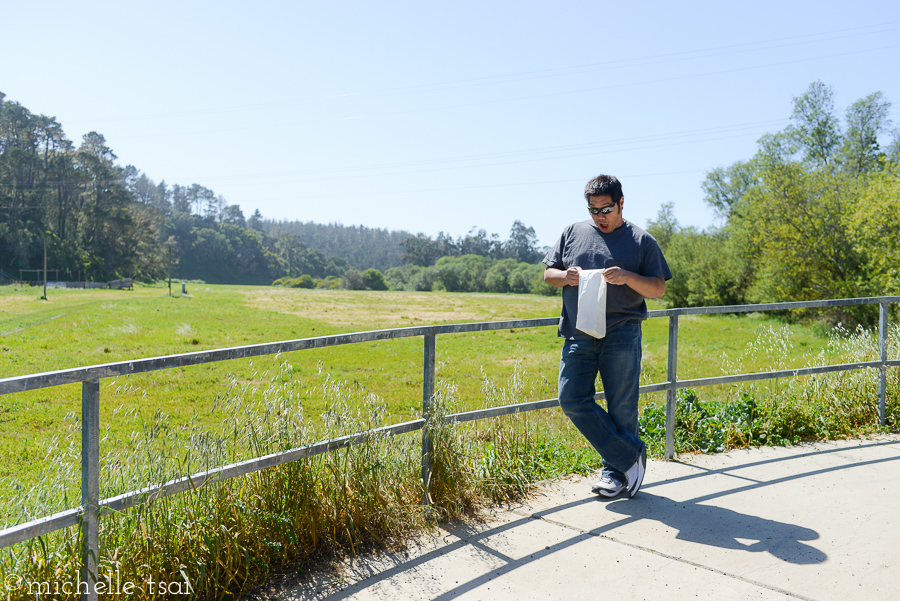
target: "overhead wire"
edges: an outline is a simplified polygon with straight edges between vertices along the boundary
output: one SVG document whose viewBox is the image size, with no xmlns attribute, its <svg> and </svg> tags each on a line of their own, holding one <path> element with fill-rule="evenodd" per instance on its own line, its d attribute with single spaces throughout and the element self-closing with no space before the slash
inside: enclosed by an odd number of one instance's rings
<svg viewBox="0 0 900 601">
<path fill-rule="evenodd" d="M 468 108 L 564 96 L 578 96 L 600 91 L 633 87 L 724 75 L 747 71 L 843 57 L 896 48 L 900 47 L 900 43 L 891 45 L 799 59 L 747 66 L 728 69 L 631 82 L 624 82 L 595 87 L 527 95 L 512 96 L 487 100 L 401 110 L 327 119 L 316 119 L 316 123 L 380 119 L 420 113 Z M 121 136 L 118 138 L 126 140 L 181 136 L 191 136 L 252 131 L 257 132 L 272 129 L 282 130 L 307 124 L 310 120 L 287 122 L 281 121 L 267 125 L 252 125 L 236 127 L 216 128 L 189 131 L 161 132 Z"/>
<path fill-rule="evenodd" d="M 555 159 L 591 156 L 612 152 L 598 147 L 612 145 L 627 145 L 627 151 L 645 150 L 761 134 L 760 127 L 786 123 L 787 118 L 743 124 L 730 125 L 624 139 L 467 155 L 347 167 L 225 176 L 211 175 L 193 178 L 206 181 L 231 182 L 235 185 L 256 185 L 288 179 L 299 184 L 367 176 L 372 172 L 388 175 L 435 172 L 459 169 L 471 169 Z M 380 91 L 358 92 L 350 95 L 395 95 L 405 90 L 437 91 L 467 86 L 488 85 L 548 77 L 565 76 L 610 68 L 638 67 L 669 62 L 692 60 L 863 36 L 868 36 L 895 31 L 899 22 L 890 22 L 844 30 L 835 30 L 764 41 L 737 44 L 553 69 L 538 70 L 445 82 L 407 86 Z M 617 83 L 603 86 L 530 95 L 523 95 L 458 104 L 426 107 L 359 116 L 350 119 L 372 119 L 431 111 L 439 111 L 568 95 L 581 95 L 609 89 L 670 82 L 684 79 L 707 77 L 811 61 L 835 58 L 895 48 L 900 44 L 774 62 L 700 73 L 684 74 L 658 79 Z M 274 125 L 216 129 L 199 132 L 182 132 L 173 135 L 188 135 L 291 127 L 305 122 L 280 123 Z M 245 105 L 222 110 L 242 110 L 266 105 Z M 194 114 L 194 110 L 161 115 Z M 159 136 L 172 136 L 171 132 Z"/>
<path fill-rule="evenodd" d="M 482 85 L 503 84 L 535 78 L 560 77 L 612 68 L 646 66 L 691 59 L 717 57 L 734 54 L 816 43 L 891 32 L 900 29 L 900 20 L 846 29 L 840 29 L 759 41 L 690 50 L 572 66 L 495 75 L 459 80 L 401 86 L 379 90 L 374 89 L 268 103 L 254 103 L 220 107 L 207 107 L 188 110 L 72 121 L 70 125 L 86 122 L 99 123 L 126 120 L 206 114 L 219 111 L 229 112 L 270 107 L 288 106 L 311 100 L 325 100 L 358 96 L 388 96 L 413 91 L 437 91 Z"/>
<path fill-rule="evenodd" d="M 413 161 L 313 170 L 248 174 L 219 177 L 209 175 L 196 177 L 204 181 L 235 182 L 231 185 L 254 185 L 282 181 L 278 178 L 288 178 L 295 183 L 309 183 L 371 176 L 373 172 L 383 175 L 396 175 L 437 172 L 458 169 L 468 169 L 596 155 L 622 151 L 649 150 L 677 145 L 736 138 L 749 135 L 756 135 L 760 127 L 787 123 L 787 119 L 773 120 L 650 135 L 599 141 L 587 143 L 508 151 Z M 40 186 L 57 185 L 57 181 L 49 180 L 36 183 Z M 709 135 L 738 131 L 734 135 Z M 301 180 L 298 176 L 308 176 L 322 176 Z M 473 161 L 481 161 L 474 164 L 465 164 Z M 652 144 L 657 141 L 668 143 Z"/>
</svg>

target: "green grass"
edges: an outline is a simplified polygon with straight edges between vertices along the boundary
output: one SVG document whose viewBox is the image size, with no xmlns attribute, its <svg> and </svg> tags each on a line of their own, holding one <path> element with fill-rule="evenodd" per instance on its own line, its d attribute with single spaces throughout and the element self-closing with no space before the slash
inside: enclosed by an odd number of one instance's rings
<svg viewBox="0 0 900 601">
<path fill-rule="evenodd" d="M 300 565 L 328 553 L 351 553 L 384 544 L 484 504 L 521 498 L 535 481 L 598 469 L 600 459 L 557 409 L 455 425 L 444 424 L 439 417 L 456 411 L 553 397 L 560 343 L 553 328 L 438 336 L 436 406 L 427 427 L 435 444 L 434 506 L 421 506 L 419 474 L 420 432 L 391 438 L 374 435 L 368 443 L 173 496 L 101 519 L 101 558 L 105 572 L 121 570 L 123 580 L 189 581 L 199 598 L 233 598 L 250 589 L 282 562 Z M 106 497 L 237 460 L 285 450 L 327 438 L 373 429 L 421 413 L 422 339 L 401 339 L 236 361 L 107 380 L 101 385 L 101 497 Z M 134 291 L 51 291 L 50 301 L 37 301 L 35 289 L 0 289 L 0 374 L 7 376 L 187 351 L 406 325 L 556 316 L 560 299 L 516 295 L 359 292 L 193 285 L 188 296 L 169 298 L 163 287 L 139 287 Z M 710 452 L 752 444 L 784 444 L 877 431 L 874 369 L 681 392 L 677 417 L 676 450 Z M 0 524 L 13 524 L 75 506 L 79 501 L 80 389 L 70 386 L 0 397 Z M 872 359 L 876 348 L 871 332 L 830 332 L 752 315 L 682 318 L 678 371 L 682 378 Z M 13 573 L 42 582 L 65 581 L 77 572 L 79 533 L 71 528 L 0 551 L 0 582 Z M 665 380 L 667 321 L 651 320 L 644 326 L 644 383 Z M 665 412 L 652 395 L 642 401 L 641 432 L 652 454 L 662 454 Z M 888 426 L 895 429 L 900 421 L 900 370 L 892 369 L 888 381 Z M 900 352 L 900 328 L 891 329 L 890 357 Z"/>
<path fill-rule="evenodd" d="M 49 290 L 49 301 L 41 301 L 39 288 L 0 287 L 0 374 L 4 377 L 133 359 L 338 333 L 417 325 L 557 316 L 560 298 L 522 295 L 332 291 L 190 284 L 187 296 L 169 297 L 165 286 L 137 286 L 134 291 L 86 290 Z M 222 362 L 106 380 L 101 383 L 101 424 L 106 432 L 104 447 L 113 447 L 131 432 L 113 413 L 131 410 L 148 422 L 158 410 L 166 414 L 172 426 L 192 423 L 215 429 L 222 419 L 212 410 L 215 398 L 233 375 L 238 382 L 263 384 L 274 362 L 268 358 Z M 517 364 L 523 384 L 521 401 L 555 397 L 560 342 L 553 327 L 438 336 L 436 377 L 454 383 L 463 409 L 483 406 L 482 375 L 505 382 Z M 300 380 L 313 378 L 323 370 L 335 380 L 355 383 L 384 400 L 388 420 L 397 421 L 421 414 L 423 342 L 419 337 L 293 352 L 284 357 Z M 80 414 L 80 389 L 77 384 L 0 397 L 0 476 L 14 477 L 27 485 L 35 481 L 46 459 L 46 446 L 65 432 L 69 414 Z M 771 363 L 766 353 L 745 352 L 770 322 L 759 315 L 682 317 L 679 344 L 679 375 L 681 379 L 722 374 L 725 365 L 740 357 L 740 368 L 747 371 L 767 370 Z M 667 319 L 656 319 L 644 323 L 642 384 L 666 380 Z M 794 325 L 789 328 L 793 345 L 786 366 L 804 365 L 808 357 L 827 350 L 827 339 L 806 326 Z M 303 400 L 307 419 L 315 419 L 324 409 L 325 399 L 315 396 Z M 703 391 L 704 398 L 728 398 L 731 389 L 721 387 Z M 643 401 L 658 404 L 662 396 L 653 394 Z"/>
<path fill-rule="evenodd" d="M 438 417 L 460 408 L 455 387 L 442 382 L 438 385 L 433 417 L 426 426 L 435 443 L 433 506 L 420 505 L 420 433 L 393 437 L 374 435 L 365 443 L 162 499 L 101 520 L 101 573 L 120 573 L 124 582 L 188 582 L 200 598 L 233 598 L 260 581 L 273 567 L 289 562 L 294 569 L 327 553 L 349 554 L 384 545 L 443 520 L 459 516 L 484 503 L 520 498 L 535 480 L 598 467 L 596 455 L 559 425 L 560 415 L 547 412 L 507 417 L 453 428 Z M 316 440 L 374 429 L 384 424 L 384 405 L 376 396 L 324 374 L 300 382 L 289 363 L 274 365 L 265 388 L 231 379 L 217 397 L 216 410 L 222 419 L 222 431 L 212 432 L 196 424 L 172 426 L 160 412 L 143 424 L 134 412 L 120 412 L 116 417 L 133 429 L 132 437 L 101 458 L 101 497 L 235 460 L 236 448 L 256 456 L 308 444 Z M 0 551 L 0 583 L 23 578 L 28 582 L 68 582 L 78 569 L 79 531 L 71 528 Z M 64 491 L 77 489 L 79 441 L 78 425 L 73 422 L 45 465 L 41 487 L 17 490 L 17 499 L 0 500 L 0 514 L 7 518 L 38 516 L 71 504 Z M 514 375 L 508 386 L 485 385 L 489 402 L 507 402 L 521 396 L 521 380 Z M 329 400 L 317 423 L 306 421 L 301 401 L 313 394 Z"/>
</svg>

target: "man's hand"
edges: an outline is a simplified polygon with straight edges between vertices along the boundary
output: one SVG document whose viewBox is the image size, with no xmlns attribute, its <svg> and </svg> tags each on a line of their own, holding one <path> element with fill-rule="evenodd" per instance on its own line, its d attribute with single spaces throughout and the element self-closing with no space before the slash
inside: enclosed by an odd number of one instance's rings
<svg viewBox="0 0 900 601">
<path fill-rule="evenodd" d="M 544 274 L 544 281 L 548 284 L 557 287 L 574 286 L 578 286 L 579 282 L 579 277 L 580 267 L 571 267 L 566 270 L 563 270 L 551 267 L 546 267 Z"/>
<path fill-rule="evenodd" d="M 577 266 L 574 266 L 567 269 L 565 273 L 566 280 L 566 284 L 573 286 L 578 286 L 580 281 L 580 274 L 581 268 Z"/>
<path fill-rule="evenodd" d="M 663 278 L 642 276 L 638 274 L 625 270 L 619 267 L 612 267 L 603 270 L 603 275 L 609 284 L 618 285 L 627 285 L 638 293 L 647 298 L 661 298 L 665 293 L 666 287 L 666 283 Z"/>
<path fill-rule="evenodd" d="M 616 266 L 608 268 L 602 270 L 603 275 L 608 284 L 621 285 L 627 284 L 627 279 L 629 275 L 633 275 L 632 273 Z"/>
</svg>

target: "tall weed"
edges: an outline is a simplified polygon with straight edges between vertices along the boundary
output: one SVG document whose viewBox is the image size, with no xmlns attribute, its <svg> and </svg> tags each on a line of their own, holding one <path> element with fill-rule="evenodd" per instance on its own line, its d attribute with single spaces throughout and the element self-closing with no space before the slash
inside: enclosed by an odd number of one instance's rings
<svg viewBox="0 0 900 601">
<path fill-rule="evenodd" d="M 138 587 L 132 594 L 104 594 L 104 598 L 233 599 L 254 586 L 279 565 L 299 566 L 327 554 L 351 554 L 401 540 L 404 535 L 431 527 L 437 520 L 459 517 L 484 504 L 515 500 L 525 494 L 535 481 L 569 473 L 597 468 L 599 458 L 548 413 L 513 415 L 471 424 L 449 424 L 446 417 L 460 408 L 456 387 L 440 381 L 426 428 L 433 442 L 433 506 L 422 506 L 420 437 L 416 434 L 391 437 L 377 433 L 385 414 L 383 403 L 358 385 L 337 381 L 319 371 L 312 384 L 297 377 L 289 363 L 277 363 L 252 381 L 269 382 L 264 388 L 232 378 L 213 404 L 222 421 L 214 430 L 191 423 L 175 428 L 159 410 L 145 423 L 135 411 L 120 411 L 115 418 L 134 422 L 129 444 L 107 451 L 101 459 L 101 497 L 109 497 L 231 463 L 350 434 L 369 432 L 367 442 L 145 503 L 101 518 L 100 574 L 111 574 Z M 2 508 L 6 526 L 79 505 L 80 424 L 72 415 L 68 437 L 48 450 L 53 459 L 43 481 Z M 78 528 L 69 528 L 0 551 L 0 582 L 9 577 L 32 583 L 77 583 L 81 540 Z M 520 402 L 525 392 L 518 368 L 504 387 L 484 378 L 485 406 Z M 328 403 L 322 419 L 312 424 L 303 417 L 303 403 L 315 395 Z M 153 583 L 177 583 L 176 593 L 161 594 Z M 10 598 L 29 598 L 24 589 L 10 592 Z M 118 389 L 129 386 L 120 380 L 110 386 Z M 75 598 L 61 593 L 59 599 Z"/>
<path fill-rule="evenodd" d="M 321 370 L 302 379 L 289 364 L 276 359 L 271 368 L 244 381 L 232 376 L 213 404 L 220 421 L 215 428 L 201 427 L 196 421 L 174 427 L 160 410 L 144 421 L 135 410 L 119 410 L 114 419 L 132 423 L 128 443 L 105 451 L 101 459 L 101 497 L 109 497 L 223 465 L 350 434 L 369 433 L 367 442 L 153 501 L 101 518 L 101 572 L 138 586 L 131 594 L 105 594 L 103 598 L 234 599 L 261 582 L 274 568 L 288 564 L 296 569 L 326 554 L 350 553 L 385 545 L 433 525 L 436 520 L 459 517 L 484 504 L 513 501 L 525 495 L 535 482 L 574 473 L 589 473 L 601 466 L 597 455 L 558 410 L 522 413 L 470 423 L 449 423 L 448 416 L 460 410 L 459 393 L 452 382 L 439 382 L 425 429 L 433 444 L 432 507 L 422 506 L 420 435 L 383 436 L 376 430 L 384 424 L 384 402 L 355 384 L 337 381 Z M 878 371 L 870 369 L 735 385 L 731 402 L 703 402 L 695 390 L 681 390 L 676 417 L 676 452 L 712 452 L 757 444 L 789 444 L 804 440 L 843 437 L 879 431 L 876 396 Z M 4 527 L 79 505 L 80 422 L 70 414 L 68 434 L 46 449 L 51 460 L 41 483 L 29 489 L 8 481 L 3 486 L 14 491 L 0 507 Z M 0 582 L 61 583 L 77 581 L 81 541 L 78 528 L 71 528 L 0 550 Z M 763 327 L 755 341 L 737 359 L 723 361 L 725 373 L 740 373 L 744 361 L 765 356 L 770 369 L 782 369 L 792 346 L 788 329 Z M 877 338 L 871 331 L 834 332 L 826 354 L 850 363 L 877 358 Z M 509 405 L 532 397 L 517 366 L 508 382 L 500 386 L 482 373 L 483 406 Z M 665 407 L 648 405 L 641 415 L 639 427 L 652 455 L 661 455 L 664 447 Z M 896 430 L 900 421 L 900 369 L 888 369 L 887 426 Z M 324 419 L 311 422 L 304 417 L 304 402 L 326 400 Z M 889 357 L 900 355 L 900 329 L 890 329 Z M 26 588 L 8 590 L 10 600 L 34 598 Z M 151 581 L 178 584 L 177 592 L 153 590 Z M 117 391 L 132 391 L 127 378 L 109 385 Z M 825 352 L 806 358 L 809 365 L 826 364 Z M 56 594 L 55 599 L 74 599 L 74 595 Z"/>
<path fill-rule="evenodd" d="M 676 415 L 675 452 L 716 452 L 753 445 L 783 445 L 812 440 L 835 439 L 880 432 L 877 399 L 879 369 L 863 369 L 746 383 L 734 386 L 732 401 L 701 401 L 697 391 L 690 389 L 679 390 Z M 793 347 L 788 327 L 762 326 L 754 342 L 735 360 L 723 356 L 723 372 L 740 374 L 745 360 L 766 358 L 768 371 L 784 370 Z M 827 350 L 806 358 L 807 366 L 827 365 L 830 361 L 826 357 L 838 357 L 840 362 L 851 363 L 875 360 L 879 357 L 877 332 L 860 328 L 851 333 L 839 326 L 831 333 Z M 641 432 L 652 454 L 659 456 L 664 452 L 665 408 L 649 405 L 641 415 Z M 886 428 L 896 430 L 900 424 L 900 369 L 888 368 L 886 380 Z M 888 331 L 888 357 L 900 356 L 900 328 L 894 327 Z"/>
<path fill-rule="evenodd" d="M 178 594 L 160 594 L 151 582 L 179 583 L 178 593 L 190 589 L 194 598 L 232 598 L 251 587 L 276 565 L 288 562 L 301 564 L 322 553 L 346 552 L 354 553 L 428 525 L 420 505 L 419 458 L 417 440 L 411 436 L 386 437 L 371 431 L 382 425 L 383 407 L 377 398 L 354 386 L 325 379 L 310 390 L 303 391 L 287 363 L 276 366 L 273 374 L 263 374 L 271 384 L 263 389 L 233 379 L 216 400 L 216 411 L 222 415 L 222 425 L 215 432 L 192 425 L 172 429 L 159 411 L 147 424 L 136 423 L 129 444 L 103 455 L 101 469 L 101 496 L 108 497 L 244 459 L 308 445 L 321 439 L 368 431 L 373 433 L 365 443 L 148 502 L 118 514 L 101 517 L 101 574 L 115 573 L 122 582 L 133 582 L 139 588 L 130 595 L 106 594 L 104 598 L 187 598 Z M 31 583 L 77 583 L 80 540 L 78 528 L 70 528 L 5 549 L 0 553 L 0 583 L 7 577 Z M 18 496 L 1 509 L 6 526 L 77 505 L 80 426 L 74 418 L 68 438 L 51 450 L 54 458 L 43 482 Z M 311 428 L 302 417 L 303 397 L 318 394 L 329 400 L 327 414 L 322 427 Z M 26 590 L 10 591 L 12 598 L 29 598 Z M 137 419 L 133 413 L 120 415 L 120 419 Z M 61 593 L 59 599 L 75 598 Z"/>
</svg>

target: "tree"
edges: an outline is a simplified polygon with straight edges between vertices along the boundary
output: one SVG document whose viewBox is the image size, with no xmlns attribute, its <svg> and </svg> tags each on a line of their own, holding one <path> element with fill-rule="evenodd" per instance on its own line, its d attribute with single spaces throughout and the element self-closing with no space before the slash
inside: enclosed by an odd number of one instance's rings
<svg viewBox="0 0 900 601">
<path fill-rule="evenodd" d="M 543 281 L 542 275 L 544 270 L 544 264 L 539 264 L 519 263 L 513 271 L 509 275 L 508 279 L 510 292 L 520 294 L 531 293 L 534 288 L 535 281 L 539 279 Z"/>
<path fill-rule="evenodd" d="M 744 293 L 748 285 L 749 266 L 738 236 L 724 230 L 698 231 L 694 228 L 681 228 L 672 238 L 665 254 L 673 277 L 667 284 L 665 300 L 670 306 L 683 307 L 741 304 L 745 302 Z"/>
<path fill-rule="evenodd" d="M 193 213 L 197 216 L 203 216 L 211 221 L 215 220 L 218 214 L 218 201 L 214 192 L 210 189 L 196 183 L 193 183 L 187 191 L 186 194 L 188 204 L 193 207 Z"/>
<path fill-rule="evenodd" d="M 348 269 L 344 274 L 341 280 L 341 287 L 350 290 L 363 290 L 367 288 L 361 273 L 354 269 Z"/>
<path fill-rule="evenodd" d="M 397 267 L 403 264 L 401 242 L 411 234 L 404 231 L 390 231 L 383 229 L 360 226 L 346 226 L 338 223 L 320 224 L 309 222 L 263 220 L 262 231 L 277 237 L 280 233 L 285 232 L 297 235 L 300 241 L 309 247 L 329 255 L 345 259 L 351 267 L 361 270 L 375 268 L 383 272 L 392 267 Z"/>
<path fill-rule="evenodd" d="M 143 173 L 139 173 L 134 167 L 129 165 L 126 169 L 125 182 L 128 189 L 136 200 L 143 204 L 153 206 L 160 206 L 157 197 L 160 191 L 156 184 Z"/>
<path fill-rule="evenodd" d="M 225 283 L 267 283 L 289 271 L 336 281 L 349 267 L 345 260 L 305 246 L 295 238 L 290 244 L 262 232 L 262 216 L 257 209 L 250 221 L 257 230 L 246 230 L 243 213 L 237 205 L 227 205 L 224 198 L 201 184 L 168 186 L 163 180 L 158 185 L 135 166 L 119 167 L 116 155 L 99 132 L 88 132 L 77 149 L 65 136 L 60 125 L 53 118 L 33 114 L 22 105 L 4 100 L 0 105 L 0 267 L 34 269 L 43 265 L 43 243 L 46 239 L 51 267 L 59 268 L 63 278 L 104 280 L 124 276 L 152 279 L 166 273 L 170 249 L 181 276 Z M 378 286 L 378 278 L 371 273 L 372 286 Z"/>
<path fill-rule="evenodd" d="M 307 289 L 311 289 L 315 288 L 315 282 L 312 277 L 308 274 L 304 274 L 294 280 L 295 283 L 291 286 L 295 287 Z"/>
<path fill-rule="evenodd" d="M 646 229 L 655 239 L 664 253 L 668 247 L 671 240 L 679 231 L 680 227 L 677 219 L 674 214 L 674 202 L 668 202 L 662 204 L 655 220 L 650 220 Z"/>
<path fill-rule="evenodd" d="M 475 227 L 472 227 L 465 237 L 459 239 L 457 244 L 460 254 L 474 254 L 498 258 L 502 251 L 502 245 L 497 234 L 494 234 L 489 238 L 486 230 L 482 229 L 475 231 Z"/>
<path fill-rule="evenodd" d="M 451 236 L 440 231 L 434 243 L 435 251 L 439 257 L 452 256 L 458 256 L 460 255 L 458 246 Z"/>
<path fill-rule="evenodd" d="M 900 209 L 900 169 L 896 163 L 889 169 L 873 174 L 853 213 L 848 221 L 849 236 L 852 241 L 854 251 L 860 256 L 862 267 L 856 275 L 856 286 L 862 295 L 900 295 Z"/>
<path fill-rule="evenodd" d="M 167 215 L 171 212 L 172 208 L 171 198 L 171 194 L 164 179 L 157 185 L 157 193 L 155 198 L 156 206 L 160 211 Z"/>
<path fill-rule="evenodd" d="M 175 184 L 172 189 L 172 207 L 174 211 L 182 213 L 190 214 L 191 210 L 191 205 L 187 193 L 188 190 L 185 187 Z"/>
<path fill-rule="evenodd" d="M 513 259 L 504 259 L 494 263 L 488 271 L 485 277 L 485 287 L 487 291 L 498 293 L 506 293 L 510 292 L 510 287 L 509 278 L 518 263 Z"/>
<path fill-rule="evenodd" d="M 858 175 L 876 169 L 879 164 L 879 159 L 886 157 L 880 150 L 878 136 L 891 130 L 892 120 L 889 118 L 891 103 L 884 100 L 881 92 L 876 92 L 855 102 L 848 108 L 846 113 L 847 127 L 843 143 L 842 154 L 848 170 Z"/>
<path fill-rule="evenodd" d="M 286 262 L 272 250 L 276 245 L 275 241 L 257 232 L 232 225 L 214 223 L 206 227 L 192 227 L 189 234 L 183 236 L 191 240 L 190 247 L 182 250 L 178 271 L 179 277 L 204 280 L 213 283 L 232 283 L 269 284 L 283 274 L 286 269 Z M 187 218 L 196 220 L 196 216 Z"/>
<path fill-rule="evenodd" d="M 228 205 L 221 211 L 221 219 L 222 223 L 240 226 L 241 227 L 246 227 L 246 221 L 242 211 L 238 205 Z"/>
<path fill-rule="evenodd" d="M 97 132 L 90 132 L 84 135 L 82 144 L 75 155 L 75 164 L 83 182 L 78 199 L 79 213 L 78 230 L 87 261 L 84 267 L 87 273 L 95 279 L 104 280 L 133 275 L 133 256 L 130 251 L 134 248 L 134 221 L 128 206 L 132 198 L 124 184 L 123 170 L 114 165 L 116 156 L 106 144 L 105 138 Z"/>
<path fill-rule="evenodd" d="M 885 151 L 886 159 L 895 163 L 900 162 L 900 126 L 891 130 L 891 141 Z"/>
<path fill-rule="evenodd" d="M 834 113 L 833 90 L 820 81 L 811 83 L 805 94 L 794 98 L 794 108 L 792 114 L 794 125 L 791 131 L 797 144 L 802 148 L 805 160 L 815 166 L 824 166 L 832 161 L 841 142 L 839 121 Z"/>
<path fill-rule="evenodd" d="M 414 236 L 408 236 L 399 244 L 403 250 L 402 258 L 403 264 L 411 264 L 421 266 L 427 266 L 434 265 L 436 260 L 441 256 L 439 246 L 423 233 L 419 233 Z"/>
<path fill-rule="evenodd" d="M 756 164 L 752 161 L 738 161 L 726 168 L 717 167 L 708 172 L 701 186 L 705 196 L 705 200 L 719 216 L 728 219 L 749 190 L 757 182 L 756 173 Z"/>
<path fill-rule="evenodd" d="M 435 280 L 444 289 L 451 292 L 480 292 L 485 290 L 485 279 L 493 259 L 476 255 L 465 255 L 460 257 L 441 257 L 434 266 Z"/>
<path fill-rule="evenodd" d="M 302 252 L 306 247 L 300 243 L 296 235 L 286 233 L 282 233 L 277 240 L 276 246 L 281 257 L 286 261 L 287 266 L 286 277 L 293 277 L 294 273 L 309 273 L 309 271 L 300 269 L 292 260 L 296 253 L 302 256 Z"/>
<path fill-rule="evenodd" d="M 262 231 L 262 225 L 263 219 L 262 215 L 257 208 L 247 221 L 247 226 L 251 229 L 259 231 Z"/>
<path fill-rule="evenodd" d="M 361 273 L 365 287 L 371 290 L 387 290 L 387 286 L 383 274 L 375 268 L 370 268 Z"/>
<path fill-rule="evenodd" d="M 49 140 L 50 136 L 42 135 L 42 130 L 49 133 L 50 120 L 34 115 L 23 106 L 14 102 L 4 102 L 0 107 L 0 184 L 0 216 L 4 217 L 0 224 L 0 245 L 3 264 L 29 268 L 32 257 L 36 256 L 47 228 L 44 211 L 47 196 L 46 175 L 41 158 L 42 139 Z"/>
<path fill-rule="evenodd" d="M 533 227 L 526 227 L 521 221 L 515 220 L 510 231 L 510 235 L 504 249 L 504 253 L 507 258 L 512 258 L 519 262 L 534 263 L 540 260 L 542 254 L 536 249 L 537 237 Z"/>
<path fill-rule="evenodd" d="M 897 167 L 898 156 L 881 152 L 878 138 L 890 130 L 889 104 L 878 91 L 854 103 L 847 109 L 846 128 L 842 133 L 835 115 L 832 90 L 820 82 L 814 82 L 802 96 L 795 98 L 791 125 L 783 131 L 761 136 L 756 155 L 749 160 L 711 171 L 703 184 L 707 203 L 727 220 L 723 228 L 715 232 L 682 231 L 673 237 L 666 252 L 675 276 L 669 284 L 666 299 L 688 304 L 730 300 L 734 302 L 768 302 L 818 299 L 878 294 L 868 282 L 891 282 L 890 269 L 878 264 L 870 240 L 889 249 L 898 229 L 889 216 L 897 209 L 880 197 L 869 197 L 869 189 L 890 190 L 881 179 Z M 832 309 L 829 319 L 869 323 L 872 318 L 864 309 Z"/>
</svg>

